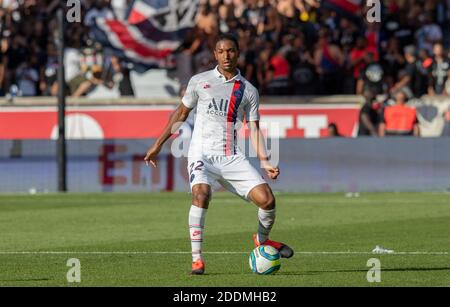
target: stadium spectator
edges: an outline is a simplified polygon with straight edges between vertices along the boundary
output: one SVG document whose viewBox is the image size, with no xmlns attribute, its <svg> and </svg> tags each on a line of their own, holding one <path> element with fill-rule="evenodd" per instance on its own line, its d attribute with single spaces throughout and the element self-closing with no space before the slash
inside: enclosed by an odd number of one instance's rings
<svg viewBox="0 0 450 307">
<path fill-rule="evenodd" d="M 385 76 L 386 82 L 390 87 L 397 81 L 398 73 L 404 67 L 405 63 L 405 58 L 400 49 L 400 44 L 399 39 L 395 37 L 391 37 L 388 41 L 387 45 L 387 49 L 385 53 L 382 57 L 381 62 L 385 72 Z"/>
<path fill-rule="evenodd" d="M 218 24 L 218 18 L 217 14 L 215 14 L 209 2 L 205 2 L 207 3 L 202 4 L 199 9 L 199 13 L 197 15 L 197 26 L 200 31 L 205 33 L 207 37 L 208 36 L 213 36 L 217 35 L 219 31 Z"/>
<path fill-rule="evenodd" d="M 84 96 L 91 92 L 98 86 L 104 84 L 104 81 L 102 77 L 103 73 L 102 67 L 94 65 L 89 73 L 79 75 L 79 77 L 74 78 L 73 83 L 71 83 L 71 92 L 73 97 L 79 97 Z"/>
<path fill-rule="evenodd" d="M 87 11 L 85 16 L 84 21 L 85 26 L 90 27 L 91 27 L 95 24 L 95 20 L 98 18 L 106 16 L 110 13 L 112 12 L 111 6 L 110 5 L 110 1 L 102 0 L 94 0 L 92 1 L 91 1 L 89 9 Z"/>
<path fill-rule="evenodd" d="M 57 52 L 55 47 L 53 43 L 48 43 L 46 50 L 47 60 L 44 64 L 41 70 L 40 74 L 41 76 L 41 80 L 39 84 L 40 91 L 42 95 L 47 96 L 56 96 L 58 92 L 57 74 L 58 64 Z"/>
<path fill-rule="evenodd" d="M 108 88 L 112 88 L 116 86 L 118 87 L 121 96 L 134 96 L 134 92 L 133 88 L 131 84 L 130 75 L 130 71 L 128 67 L 124 64 L 120 62 L 120 59 L 116 56 L 111 56 L 105 68 L 106 72 L 105 84 Z"/>
<path fill-rule="evenodd" d="M 289 95 L 289 82 L 290 72 L 291 68 L 289 63 L 286 59 L 281 50 L 270 58 L 269 62 L 269 66 L 266 77 L 267 87 L 267 95 Z"/>
<path fill-rule="evenodd" d="M 224 4 L 223 4 L 219 6 L 218 14 L 219 16 L 218 21 L 219 25 L 218 27 L 220 32 L 223 33 L 227 33 L 231 30 L 228 24 L 231 20 L 233 17 L 231 13 L 230 6 L 228 6 Z"/>
<path fill-rule="evenodd" d="M 406 66 L 402 78 L 391 88 L 391 92 L 395 92 L 402 88 L 407 87 L 412 93 L 415 97 L 420 97 L 427 94 L 428 88 L 429 68 L 431 64 L 431 59 L 428 57 L 426 49 L 422 49 L 419 53 L 419 59 L 416 58 L 416 48 L 413 46 L 405 47 L 404 53 L 406 61 Z"/>
<path fill-rule="evenodd" d="M 70 69 L 66 74 L 66 81 L 70 90 L 70 94 L 73 96 L 78 97 L 86 95 L 93 91 L 98 85 L 105 84 L 110 84 L 107 79 L 107 71 L 103 69 L 103 64 L 110 64 L 105 62 L 101 45 L 90 39 L 87 39 L 83 48 L 79 51 L 74 48 L 68 48 L 66 51 L 67 56 L 65 60 L 66 64 Z"/>
<path fill-rule="evenodd" d="M 432 16 L 430 12 L 425 12 L 418 17 L 419 21 L 422 25 L 417 31 L 415 35 L 417 40 L 417 46 L 421 49 L 425 49 L 432 53 L 433 49 L 433 45 L 442 41 L 443 37 L 443 33 L 441 28 L 434 22 Z"/>
<path fill-rule="evenodd" d="M 0 96 L 4 95 L 3 85 L 4 83 L 6 71 L 7 63 L 7 58 L 6 54 L 5 54 L 8 47 L 8 44 L 6 39 L 1 39 L 0 42 Z"/>
<path fill-rule="evenodd" d="M 344 56 L 341 51 L 340 47 L 330 42 L 329 30 L 326 28 L 322 28 L 319 32 L 319 39 L 314 54 L 314 58 L 317 74 L 318 72 L 320 83 L 320 93 L 327 95 L 339 94 L 341 89 L 342 81 L 341 75 L 344 62 Z"/>
<path fill-rule="evenodd" d="M 448 71 L 447 80 L 445 86 L 445 88 L 444 95 L 449 96 L 450 96 L 450 70 Z"/>
<path fill-rule="evenodd" d="M 290 18 L 294 18 L 296 13 L 296 9 L 295 5 L 294 0 L 279 0 L 276 6 L 276 8 L 279 14 L 286 17 Z"/>
<path fill-rule="evenodd" d="M 411 107 L 407 106 L 407 96 L 403 90 L 399 90 L 395 95 L 395 105 L 385 107 L 384 111 L 381 113 L 381 117 L 379 129 L 379 137 L 390 136 L 419 136 L 419 127 L 415 109 Z"/>
<path fill-rule="evenodd" d="M 353 72 L 353 76 L 355 80 L 359 79 L 361 75 L 361 71 L 367 66 L 368 61 L 378 61 L 376 48 L 373 46 L 369 46 L 367 38 L 363 36 L 357 37 L 356 45 L 350 53 L 350 64 Z"/>
<path fill-rule="evenodd" d="M 447 72 L 447 80 L 445 84 L 446 84 L 445 87 L 445 92 L 444 94 L 448 96 L 450 96 L 450 68 Z M 448 58 L 450 61 L 450 48 L 449 48 L 447 56 L 447 60 Z M 449 9 L 449 17 L 450 15 L 450 7 Z"/>
<path fill-rule="evenodd" d="M 281 29 L 282 25 L 278 14 L 275 8 L 270 4 L 269 0 L 259 0 L 259 13 L 261 17 L 258 19 L 257 30 L 257 35 L 262 36 L 265 40 L 274 42 L 278 42 L 280 37 Z"/>
<path fill-rule="evenodd" d="M 416 14 L 416 9 L 414 6 L 408 10 L 407 8 L 403 8 L 399 12 L 399 8 L 394 5 L 389 8 L 386 16 L 383 23 L 381 31 L 387 40 L 394 38 L 398 40 L 398 45 L 399 50 L 403 50 L 406 46 L 414 45 L 415 41 L 414 35 L 415 33 L 415 25 L 414 23 L 417 19 Z M 382 45 L 383 48 L 383 42 Z"/>
<path fill-rule="evenodd" d="M 419 76 L 417 81 L 416 88 L 417 94 L 416 92 L 416 97 L 420 97 L 428 93 L 428 88 L 431 82 L 431 78 L 433 59 L 429 54 L 426 49 L 421 49 L 419 51 L 418 60 L 420 62 L 416 64 Z"/>
<path fill-rule="evenodd" d="M 257 54 L 258 52 L 257 47 L 261 42 L 261 40 L 254 40 L 252 45 L 250 42 L 251 38 L 253 35 L 251 31 L 245 31 L 239 38 L 239 45 L 241 46 L 240 55 L 238 66 L 243 76 L 252 83 L 255 87 L 259 87 L 258 83 L 257 70 L 258 70 L 257 63 Z"/>
<path fill-rule="evenodd" d="M 6 88 L 9 88 L 12 84 L 16 84 L 16 75 L 17 77 L 16 71 L 19 66 L 24 62 L 25 62 L 30 55 L 28 50 L 26 46 L 27 46 L 26 38 L 22 35 L 17 33 L 16 35 L 11 35 L 6 53 L 7 60 L 6 61 L 6 67 L 7 71 L 6 76 Z"/>
<path fill-rule="evenodd" d="M 198 26 L 194 28 L 191 42 L 189 43 L 188 52 L 192 57 L 193 65 L 193 73 L 199 73 L 211 69 L 214 65 L 214 57 L 211 51 L 215 35 L 210 35 L 202 28 Z"/>
<path fill-rule="evenodd" d="M 433 55 L 434 53 L 433 63 L 431 69 L 431 80 L 430 78 L 431 83 L 429 87 L 429 95 L 440 95 L 444 93 L 445 87 L 446 82 L 448 77 L 448 73 L 450 69 L 450 60 L 446 57 L 442 43 L 436 43 L 433 48 Z"/>
<path fill-rule="evenodd" d="M 30 61 L 26 61 L 20 64 L 16 71 L 16 80 L 19 91 L 19 96 L 37 96 L 37 91 L 39 79 L 39 73 L 36 68 L 37 60 L 36 56 L 33 56 Z"/>
<path fill-rule="evenodd" d="M 342 137 L 342 136 L 339 131 L 337 125 L 334 123 L 330 123 L 328 126 L 328 137 Z"/>
<path fill-rule="evenodd" d="M 296 95 L 315 95 L 317 91 L 317 75 L 314 64 L 314 60 L 313 56 L 305 45 L 304 38 L 302 35 L 295 38 L 293 42 L 293 48 L 286 56 L 292 68 L 291 71 L 291 80 L 293 89 L 291 92 Z"/>
<path fill-rule="evenodd" d="M 371 52 L 373 55 L 375 60 L 378 61 L 380 58 L 379 48 L 381 44 L 381 40 L 380 29 L 379 23 L 373 22 L 368 22 L 365 18 L 365 27 L 364 36 L 366 40 L 367 50 L 367 52 Z"/>
<path fill-rule="evenodd" d="M 82 61 L 81 60 L 83 56 L 81 48 L 75 48 L 69 47 L 65 49 L 64 57 L 65 67 L 65 78 L 66 82 L 72 82 L 70 81 L 81 73 L 83 69 L 87 70 L 88 67 L 81 65 Z M 49 48 L 51 49 L 52 55 L 55 59 L 56 64 L 57 62 L 57 52 L 54 44 L 49 44 Z"/>
<path fill-rule="evenodd" d="M 359 118 L 359 123 L 358 136 L 378 136 L 378 128 L 380 121 L 380 114 L 381 106 L 376 100 L 376 96 L 374 92 L 368 90 L 364 93 L 365 101 L 363 106 L 360 111 Z"/>
<path fill-rule="evenodd" d="M 270 75 L 270 60 L 272 56 L 274 48 L 272 44 L 268 43 L 267 42 L 264 48 L 259 54 L 258 60 L 257 61 L 257 65 L 258 69 L 257 76 L 259 88 L 259 91 L 264 94 L 267 94 L 268 78 Z"/>
<path fill-rule="evenodd" d="M 384 93 L 388 86 L 386 83 L 385 73 L 383 68 L 378 61 L 375 60 L 375 54 L 369 51 L 364 57 L 364 67 L 365 68 L 361 69 L 359 78 L 357 84 L 356 94 L 362 95 L 365 91 L 369 90 L 375 93 L 375 95 Z"/>
</svg>

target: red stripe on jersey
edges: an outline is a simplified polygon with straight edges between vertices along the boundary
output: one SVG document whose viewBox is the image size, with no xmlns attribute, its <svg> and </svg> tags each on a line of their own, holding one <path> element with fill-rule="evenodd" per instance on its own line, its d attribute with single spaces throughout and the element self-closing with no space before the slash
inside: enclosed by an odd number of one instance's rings
<svg viewBox="0 0 450 307">
<path fill-rule="evenodd" d="M 237 79 L 234 83 L 230 100 L 230 102 L 228 107 L 226 125 L 226 134 L 225 151 L 225 155 L 230 157 L 231 153 L 231 149 L 234 137 L 234 132 L 232 131 L 234 124 L 234 117 L 233 115 L 235 110 L 237 97 L 236 98 L 235 93 L 240 87 L 241 82 Z"/>
</svg>

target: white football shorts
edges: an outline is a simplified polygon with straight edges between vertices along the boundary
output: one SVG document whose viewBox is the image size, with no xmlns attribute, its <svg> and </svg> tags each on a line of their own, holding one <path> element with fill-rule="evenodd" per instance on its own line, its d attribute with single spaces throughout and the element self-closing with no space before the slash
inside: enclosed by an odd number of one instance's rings
<svg viewBox="0 0 450 307">
<path fill-rule="evenodd" d="M 260 173 L 253 167 L 245 156 L 241 154 L 226 156 L 213 155 L 198 157 L 199 158 L 189 157 L 188 162 L 188 169 L 191 192 L 193 186 L 200 183 L 207 184 L 214 188 L 219 184 L 229 191 L 248 201 L 248 195 L 251 190 L 258 185 L 267 183 L 266 182 Z"/>
</svg>

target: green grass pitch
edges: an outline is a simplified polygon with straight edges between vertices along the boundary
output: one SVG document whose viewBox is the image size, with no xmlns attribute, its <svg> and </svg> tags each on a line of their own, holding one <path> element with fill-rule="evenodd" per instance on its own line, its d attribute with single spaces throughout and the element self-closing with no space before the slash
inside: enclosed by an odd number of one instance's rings
<svg viewBox="0 0 450 307">
<path fill-rule="evenodd" d="M 188 276 L 191 259 L 187 224 L 190 196 L 186 193 L 163 193 L 121 194 L 94 194 L 0 195 L 0 286 L 265 286 L 450 286 L 450 193 L 363 193 L 358 198 L 348 198 L 342 194 L 277 194 L 277 220 L 271 235 L 272 239 L 286 242 L 297 251 L 292 259 L 283 259 L 280 271 L 272 276 L 259 276 L 252 273 L 248 265 L 248 255 L 253 248 L 251 236 L 257 228 L 256 207 L 228 193 L 215 193 L 207 215 L 204 243 L 206 276 Z M 81 283 L 68 283 L 66 276 L 69 269 L 66 262 L 70 258 L 78 258 L 81 264 Z M 366 278 L 369 268 L 366 262 L 371 258 L 378 258 L 381 264 L 381 283 L 369 283 Z M 394 254 L 371 254 L 372 249 L 377 245 L 394 250 Z"/>
</svg>

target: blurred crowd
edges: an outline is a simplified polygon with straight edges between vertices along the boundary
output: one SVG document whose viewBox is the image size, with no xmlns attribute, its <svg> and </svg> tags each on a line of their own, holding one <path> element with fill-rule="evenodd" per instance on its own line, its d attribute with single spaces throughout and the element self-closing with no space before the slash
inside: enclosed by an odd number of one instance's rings
<svg viewBox="0 0 450 307">
<path fill-rule="evenodd" d="M 450 59 L 449 39 L 450 0 L 382 0 L 381 22 L 369 23 L 366 18 L 369 7 L 362 4 L 359 11 L 352 13 L 338 10 L 326 0 L 201 0 L 195 26 L 176 53 L 178 61 L 176 74 L 183 86 L 193 74 L 215 67 L 215 62 L 211 51 L 216 37 L 220 32 L 234 33 L 239 39 L 241 51 L 239 66 L 243 75 L 258 88 L 262 95 L 311 95 L 362 94 L 368 90 L 376 94 L 393 94 L 402 89 L 408 97 L 419 97 L 425 94 L 436 95 L 450 95 Z M 61 0 L 0 0 L 0 96 L 9 95 L 36 96 L 57 94 L 56 72 L 57 64 L 57 50 L 53 36 L 57 27 L 55 11 Z M 131 0 L 82 0 L 82 22 L 67 23 L 65 59 L 67 90 L 71 96 L 84 96 L 100 84 L 110 88 L 118 85 L 121 95 L 134 95 L 129 75 L 132 66 L 111 54 L 105 53 L 101 45 L 95 42 L 89 34 L 91 25 L 96 18 L 113 10 L 118 18 L 124 18 L 124 10 Z"/>
<path fill-rule="evenodd" d="M 239 37 L 241 50 L 240 67 L 246 78 L 256 85 L 263 95 L 308 95 L 363 94 L 366 89 L 379 94 L 389 94 L 406 87 L 409 91 L 407 95 L 417 97 L 427 94 L 450 95 L 449 66 L 450 49 L 448 49 L 450 8 L 450 1 L 428 0 L 418 0 L 382 1 L 381 22 L 369 23 L 366 17 L 370 7 L 363 5 L 359 11 L 353 14 L 338 10 L 327 1 L 299 0 L 210 0 L 201 2 L 196 28 L 186 46 L 185 52 L 192 55 L 194 73 L 212 68 L 214 61 L 210 52 L 215 35 L 220 32 L 231 32 Z"/>
<path fill-rule="evenodd" d="M 57 75 L 58 59 L 56 36 L 58 28 L 56 14 L 59 5 L 63 6 L 66 14 L 70 8 L 66 1 L 56 0 L 0 0 L 0 96 L 12 97 L 17 96 L 56 96 L 58 91 Z M 116 0 L 80 0 L 81 8 L 80 22 L 65 22 L 65 75 L 67 94 L 73 96 L 82 96 L 88 93 L 100 84 L 110 88 L 117 85 L 122 95 L 133 95 L 133 90 L 130 83 L 128 65 L 112 54 L 105 53 L 102 46 L 93 40 L 90 34 L 90 27 L 94 19 L 113 10 Z M 119 0 L 120 8 L 125 8 L 127 0 Z"/>
</svg>

